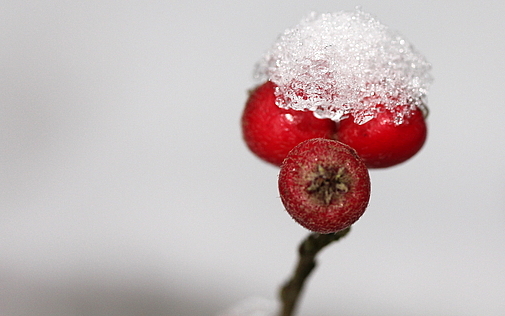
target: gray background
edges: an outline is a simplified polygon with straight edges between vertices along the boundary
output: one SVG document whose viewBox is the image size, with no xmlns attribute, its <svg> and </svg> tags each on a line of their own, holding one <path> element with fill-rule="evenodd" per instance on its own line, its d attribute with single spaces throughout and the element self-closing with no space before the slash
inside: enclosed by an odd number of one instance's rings
<svg viewBox="0 0 505 316">
<path fill-rule="evenodd" d="M 395 168 L 371 172 L 373 192 L 369 209 L 344 241 L 325 250 L 303 300 L 299 315 L 505 315 L 505 171 L 504 24 L 505 5 L 498 1 L 216 1 L 0 1 L 0 314 L 5 316 L 32 315 L 212 315 L 251 295 L 274 299 L 277 287 L 292 269 L 296 246 L 308 232 L 293 222 L 283 210 L 276 188 L 277 169 L 256 159 L 242 143 L 238 121 L 249 89 L 253 86 L 253 65 L 283 30 L 296 24 L 308 11 L 328 12 L 353 9 L 357 4 L 409 39 L 432 62 L 435 81 L 429 96 L 429 139 L 423 150 L 411 161 Z"/>
</svg>

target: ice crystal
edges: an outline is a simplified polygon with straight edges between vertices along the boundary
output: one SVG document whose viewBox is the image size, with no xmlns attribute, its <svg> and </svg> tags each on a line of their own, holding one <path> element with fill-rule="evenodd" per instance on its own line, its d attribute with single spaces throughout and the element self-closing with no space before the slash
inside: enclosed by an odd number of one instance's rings
<svg viewBox="0 0 505 316">
<path fill-rule="evenodd" d="M 255 77 L 262 81 L 270 80 L 276 84 L 276 101 L 278 106 L 298 110 L 311 110 L 318 117 L 337 120 L 350 115 L 354 116 L 356 123 L 362 124 L 374 117 L 378 108 L 378 104 L 396 113 L 400 122 L 416 106 L 424 109 L 426 105 L 426 94 L 432 80 L 430 73 L 431 66 L 421 54 L 403 37 L 360 9 L 350 12 L 341 12 L 321 14 L 311 13 L 296 26 L 285 31 L 256 65 Z"/>
</svg>

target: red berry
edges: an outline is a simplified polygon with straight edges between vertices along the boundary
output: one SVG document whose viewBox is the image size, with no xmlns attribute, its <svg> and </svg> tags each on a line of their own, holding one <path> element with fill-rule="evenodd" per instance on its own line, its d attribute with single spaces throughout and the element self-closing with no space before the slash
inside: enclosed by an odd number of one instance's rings
<svg viewBox="0 0 505 316">
<path fill-rule="evenodd" d="M 242 118 L 242 130 L 244 139 L 250 150 L 262 159 L 275 165 L 280 166 L 282 162 L 290 150 L 302 141 L 313 138 L 333 138 L 336 127 L 333 121 L 326 119 L 319 119 L 314 116 L 312 112 L 306 111 L 298 111 L 290 109 L 282 109 L 275 104 L 275 84 L 269 81 L 255 89 L 250 95 L 245 107 Z"/>
<path fill-rule="evenodd" d="M 382 107 L 378 107 L 379 111 L 376 117 L 361 125 L 355 123 L 352 116 L 339 122 L 336 139 L 354 148 L 364 161 L 368 168 L 383 168 L 390 167 L 403 162 L 415 155 L 422 147 L 426 139 L 427 133 L 427 127 L 422 111 L 417 108 L 411 112 L 409 116 L 404 116 L 404 121 L 400 124 L 395 124 L 395 120 L 396 114 Z"/>
<path fill-rule="evenodd" d="M 318 138 L 305 141 L 296 146 L 288 155 L 281 166 L 278 183 L 281 199 L 288 213 L 302 226 L 312 231 L 324 234 L 337 232 L 348 227 L 360 218 L 367 206 L 370 198 L 371 185 L 368 170 L 362 160 L 352 148 L 338 141 Z"/>
</svg>

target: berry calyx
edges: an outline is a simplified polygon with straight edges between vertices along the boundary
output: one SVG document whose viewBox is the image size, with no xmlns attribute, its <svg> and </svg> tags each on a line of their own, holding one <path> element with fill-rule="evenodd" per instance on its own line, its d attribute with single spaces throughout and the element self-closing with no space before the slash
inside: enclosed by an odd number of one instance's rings
<svg viewBox="0 0 505 316">
<path fill-rule="evenodd" d="M 354 149 L 338 141 L 318 138 L 304 141 L 292 149 L 282 164 L 279 176 L 278 184 L 281 200 L 290 216 L 302 226 L 314 232 L 325 234 L 337 232 L 350 226 L 362 216 L 368 204 L 370 197 L 371 185 L 367 167 Z"/>
<path fill-rule="evenodd" d="M 384 168 L 394 166 L 407 160 L 416 154 L 422 147 L 425 142 L 427 135 L 427 127 L 423 113 L 418 107 L 410 111 L 410 115 L 404 116 L 401 123 L 396 123 L 397 114 L 378 105 L 378 112 L 375 118 L 361 125 L 355 123 L 352 116 L 342 120 L 338 124 L 337 135 L 336 139 L 354 148 L 364 161 L 368 168 Z"/>
<path fill-rule="evenodd" d="M 276 104 L 275 85 L 272 81 L 268 81 L 258 87 L 250 94 L 243 113 L 241 121 L 243 137 L 249 149 L 260 158 L 275 165 L 280 166 L 282 162 L 292 148 L 301 142 L 313 138 L 333 138 L 335 133 L 336 127 L 333 121 L 326 119 L 320 119 L 315 117 L 311 111 L 300 111 L 280 108 Z"/>
</svg>

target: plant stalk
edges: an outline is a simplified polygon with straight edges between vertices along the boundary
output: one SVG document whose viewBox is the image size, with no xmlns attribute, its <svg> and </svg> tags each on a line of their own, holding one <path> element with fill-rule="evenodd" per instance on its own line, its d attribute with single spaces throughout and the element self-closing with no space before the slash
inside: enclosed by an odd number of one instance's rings
<svg viewBox="0 0 505 316">
<path fill-rule="evenodd" d="M 349 227 L 333 234 L 325 234 L 311 233 L 303 240 L 298 249 L 299 257 L 298 262 L 292 276 L 282 287 L 280 291 L 280 298 L 282 305 L 279 316 L 292 316 L 295 310 L 306 280 L 316 266 L 315 257 L 323 248 L 333 242 L 338 240 L 347 235 L 351 228 Z"/>
</svg>

